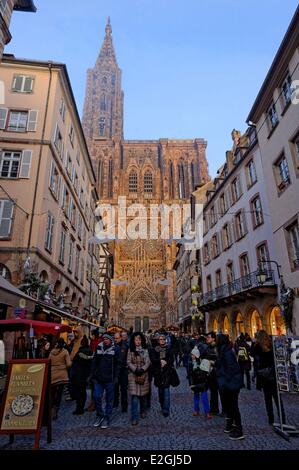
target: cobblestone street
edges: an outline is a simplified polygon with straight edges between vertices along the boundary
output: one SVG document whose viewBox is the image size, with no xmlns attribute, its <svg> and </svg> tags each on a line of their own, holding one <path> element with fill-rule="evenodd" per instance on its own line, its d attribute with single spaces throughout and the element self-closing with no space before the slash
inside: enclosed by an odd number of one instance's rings
<svg viewBox="0 0 299 470">
<path fill-rule="evenodd" d="M 53 423 L 53 439 L 51 444 L 46 443 L 46 429 L 42 430 L 40 448 L 50 450 L 142 450 L 246 450 L 251 449 L 274 450 L 291 450 L 299 449 L 299 437 L 292 437 L 288 442 L 275 433 L 268 423 L 262 393 L 254 389 L 250 391 L 242 389 L 240 400 L 240 408 L 242 416 L 245 438 L 241 441 L 232 442 L 223 431 L 225 423 L 224 418 L 216 417 L 208 421 L 203 416 L 193 417 L 192 412 L 193 397 L 189 389 L 185 375 L 185 371 L 181 366 L 179 373 L 181 380 L 181 385 L 177 388 L 171 390 L 171 417 L 165 418 L 161 415 L 155 387 L 153 392 L 152 407 L 145 419 L 140 421 L 138 426 L 132 427 L 130 421 L 130 415 L 122 413 L 118 410 L 114 412 L 111 427 L 105 430 L 93 427 L 95 413 L 86 412 L 83 416 L 75 416 L 71 413 L 75 407 L 74 403 L 63 401 L 58 420 Z M 14 445 L 8 445 L 8 436 L 0 436 L 0 449 L 31 449 L 34 441 L 33 436 L 16 436 Z M 288 423 L 292 424 L 299 423 L 299 407 L 298 396 L 286 395 L 284 401 Z"/>
</svg>

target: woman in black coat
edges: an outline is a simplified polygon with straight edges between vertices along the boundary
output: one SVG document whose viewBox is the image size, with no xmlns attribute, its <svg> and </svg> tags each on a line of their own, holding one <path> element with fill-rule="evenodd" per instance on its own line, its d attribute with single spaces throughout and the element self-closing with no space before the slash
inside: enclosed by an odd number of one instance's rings
<svg viewBox="0 0 299 470">
<path fill-rule="evenodd" d="M 73 413 L 75 415 L 80 415 L 84 413 L 84 408 L 86 400 L 86 394 L 87 380 L 89 376 L 91 368 L 93 353 L 89 345 L 88 339 L 85 334 L 81 341 L 80 346 L 78 351 L 74 357 L 72 365 L 72 389 L 74 392 L 74 396 L 76 400 L 76 408 Z"/>
<path fill-rule="evenodd" d="M 263 390 L 265 403 L 268 417 L 269 424 L 273 425 L 274 421 L 273 400 L 274 400 L 278 412 L 279 412 L 277 388 L 275 373 L 274 357 L 272 343 L 270 336 L 264 330 L 258 331 L 258 333 L 256 342 L 252 350 L 252 354 L 255 360 L 257 371 L 256 388 L 259 390 Z M 282 421 L 285 424 L 285 415 L 282 402 L 281 401 Z"/>
<path fill-rule="evenodd" d="M 216 376 L 219 389 L 226 413 L 226 427 L 225 432 L 229 433 L 229 438 L 235 440 L 244 439 L 243 431 L 241 421 L 241 417 L 238 404 L 239 393 L 243 382 L 240 369 L 235 352 L 227 335 L 219 334 L 216 340 L 216 344 L 218 355 L 216 362 Z"/>
</svg>

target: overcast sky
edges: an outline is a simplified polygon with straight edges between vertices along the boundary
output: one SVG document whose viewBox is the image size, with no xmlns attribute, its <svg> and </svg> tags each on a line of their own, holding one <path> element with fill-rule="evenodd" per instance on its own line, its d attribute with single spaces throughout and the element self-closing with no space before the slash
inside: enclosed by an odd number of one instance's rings
<svg viewBox="0 0 299 470">
<path fill-rule="evenodd" d="M 85 89 L 86 70 L 94 65 L 103 40 L 107 16 L 110 15 L 113 33 L 113 40 L 118 62 L 123 74 L 122 86 L 125 94 L 124 131 L 126 139 L 191 138 L 203 138 L 208 141 L 207 156 L 212 178 L 225 159 L 225 151 L 231 148 L 232 143 L 230 134 L 233 128 L 244 131 L 246 127 L 245 120 L 285 33 L 297 6 L 296 0 L 207 0 L 63 0 L 34 0 L 37 10 L 35 14 L 14 12 L 11 25 L 12 41 L 4 50 L 18 57 L 66 62 L 80 114 L 82 113 Z"/>
</svg>

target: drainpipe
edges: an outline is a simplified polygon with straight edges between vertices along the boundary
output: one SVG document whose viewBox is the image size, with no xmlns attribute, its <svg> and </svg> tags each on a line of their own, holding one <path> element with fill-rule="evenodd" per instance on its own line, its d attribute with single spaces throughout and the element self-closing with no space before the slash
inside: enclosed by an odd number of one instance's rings
<svg viewBox="0 0 299 470">
<path fill-rule="evenodd" d="M 46 124 L 48 112 L 49 100 L 51 86 L 52 80 L 52 63 L 49 62 L 48 65 L 50 75 L 47 93 L 46 106 L 42 132 L 41 142 L 39 154 L 38 165 L 35 185 L 33 201 L 31 213 L 29 232 L 27 247 L 27 256 L 29 256 L 30 247 L 31 243 L 32 232 L 34 216 L 37 195 L 37 191 L 39 180 L 40 168 L 41 164 L 41 160 L 43 148 L 45 133 Z"/>
</svg>

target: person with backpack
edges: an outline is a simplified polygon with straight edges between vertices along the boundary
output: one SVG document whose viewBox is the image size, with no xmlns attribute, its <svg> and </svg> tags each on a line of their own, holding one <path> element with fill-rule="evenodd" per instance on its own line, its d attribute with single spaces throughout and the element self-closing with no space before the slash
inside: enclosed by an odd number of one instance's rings
<svg viewBox="0 0 299 470">
<path fill-rule="evenodd" d="M 251 382 L 250 373 L 251 367 L 250 348 L 243 333 L 241 333 L 235 344 L 235 351 L 237 356 L 238 364 L 239 364 L 242 376 L 243 384 L 242 388 L 245 388 L 244 373 L 246 376 L 247 390 L 251 390 Z"/>
<path fill-rule="evenodd" d="M 194 407 L 193 416 L 199 416 L 199 411 L 200 399 L 201 399 L 204 412 L 207 419 L 211 419 L 210 409 L 208 396 L 207 392 L 208 388 L 208 372 L 201 370 L 200 365 L 201 361 L 200 356 L 200 350 L 195 346 L 191 352 L 191 356 L 188 365 L 188 376 L 189 384 L 191 389 L 194 394 Z"/>
</svg>

